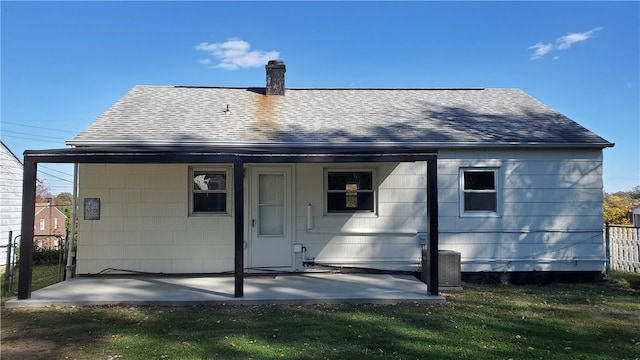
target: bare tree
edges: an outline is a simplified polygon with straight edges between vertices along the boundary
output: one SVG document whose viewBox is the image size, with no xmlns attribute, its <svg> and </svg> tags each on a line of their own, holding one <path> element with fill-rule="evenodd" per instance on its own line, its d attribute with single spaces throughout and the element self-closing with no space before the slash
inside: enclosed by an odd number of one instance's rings
<svg viewBox="0 0 640 360">
<path fill-rule="evenodd" d="M 43 181 L 38 181 L 36 185 L 36 203 L 40 203 L 49 201 L 53 196 L 52 196 L 49 185 L 47 185 L 44 179 Z"/>
</svg>

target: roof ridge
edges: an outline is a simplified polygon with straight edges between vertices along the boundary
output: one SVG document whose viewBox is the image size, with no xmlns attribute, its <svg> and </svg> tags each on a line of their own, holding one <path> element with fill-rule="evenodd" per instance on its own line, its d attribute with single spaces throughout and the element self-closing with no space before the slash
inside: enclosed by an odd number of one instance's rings
<svg viewBox="0 0 640 360">
<path fill-rule="evenodd" d="M 410 88 L 412 87 L 404 88 L 377 88 L 373 87 L 335 88 L 308 87 L 298 88 L 288 88 L 285 90 L 325 90 L 329 91 L 336 90 L 379 90 L 383 91 L 390 90 L 431 90 L 438 91 L 443 90 L 448 91 L 452 90 L 465 91 L 477 91 L 488 90 L 488 88 L 480 87 L 447 87 L 437 88 L 439 87 L 431 88 Z M 248 87 L 226 86 L 216 86 L 194 85 L 169 85 L 166 87 L 183 88 L 222 89 L 263 89 L 263 87 Z M 139 86 L 145 86 L 144 84 Z M 154 86 L 152 85 L 148 87 Z"/>
</svg>

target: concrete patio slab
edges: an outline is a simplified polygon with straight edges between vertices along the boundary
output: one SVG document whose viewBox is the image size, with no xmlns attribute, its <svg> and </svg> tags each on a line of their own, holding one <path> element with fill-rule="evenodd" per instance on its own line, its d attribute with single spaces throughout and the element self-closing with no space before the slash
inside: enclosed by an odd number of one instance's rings
<svg viewBox="0 0 640 360">
<path fill-rule="evenodd" d="M 234 276 L 162 277 L 82 277 L 59 283 L 33 292 L 30 299 L 22 300 L 11 299 L 5 303 L 5 308 L 28 307 L 110 305 L 147 305 L 180 306 L 199 304 L 242 304 L 246 305 L 267 304 L 315 304 L 338 303 L 366 303 L 389 304 L 405 302 L 438 302 L 446 300 L 443 296 L 433 296 L 428 293 L 427 285 L 415 277 L 410 275 L 351 273 L 301 273 L 280 275 L 246 275 L 244 282 L 244 297 L 234 298 Z"/>
</svg>

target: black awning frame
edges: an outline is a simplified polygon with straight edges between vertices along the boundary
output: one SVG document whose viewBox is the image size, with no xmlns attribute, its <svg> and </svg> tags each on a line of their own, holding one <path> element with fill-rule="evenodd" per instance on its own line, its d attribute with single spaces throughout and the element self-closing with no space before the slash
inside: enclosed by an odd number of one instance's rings
<svg viewBox="0 0 640 360">
<path fill-rule="evenodd" d="M 35 203 L 37 168 L 38 163 L 63 163 L 76 164 L 95 163 L 164 164 L 187 163 L 226 163 L 233 164 L 234 180 L 234 227 L 235 231 L 234 252 L 235 297 L 244 297 L 244 188 L 243 177 L 244 165 L 250 163 L 326 163 L 369 162 L 404 162 L 427 161 L 427 215 L 428 247 L 430 263 L 430 276 L 427 280 L 430 295 L 438 295 L 438 228 L 437 151 L 430 149 L 421 149 L 398 147 L 389 147 L 381 148 L 361 146 L 335 146 L 311 148 L 279 147 L 239 147 L 227 148 L 205 147 L 163 147 L 141 146 L 105 148 L 86 147 L 46 150 L 28 150 L 24 152 L 24 164 L 22 210 L 22 223 L 20 247 L 20 274 L 18 288 L 18 299 L 22 300 L 30 298 L 31 292 Z"/>
</svg>

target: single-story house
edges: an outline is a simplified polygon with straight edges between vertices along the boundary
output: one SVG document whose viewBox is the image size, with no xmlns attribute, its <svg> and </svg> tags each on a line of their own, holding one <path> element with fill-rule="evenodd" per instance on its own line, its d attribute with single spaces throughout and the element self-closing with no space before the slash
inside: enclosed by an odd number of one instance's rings
<svg viewBox="0 0 640 360">
<path fill-rule="evenodd" d="M 301 271 L 313 265 L 399 271 L 419 271 L 426 248 L 437 294 L 437 250 L 444 249 L 460 252 L 462 273 L 508 273 L 531 272 L 600 274 L 605 262 L 602 229 L 602 151 L 614 145 L 518 89 L 455 88 L 443 89 L 285 88 L 285 64 L 277 59 L 266 64 L 266 86 L 242 88 L 197 86 L 136 86 L 67 144 L 73 148 L 25 152 L 25 177 L 40 162 L 71 162 L 79 164 L 78 193 L 77 274 L 132 273 L 192 274 L 236 272 L 236 285 L 241 287 L 244 271 Z"/>
<path fill-rule="evenodd" d="M 7 248 L 10 236 L 13 245 L 15 239 L 19 238 L 21 229 L 21 218 L 23 170 L 23 165 L 20 159 L 0 140 L 0 158 L 2 166 L 0 168 L 0 268 L 6 266 Z"/>
</svg>

